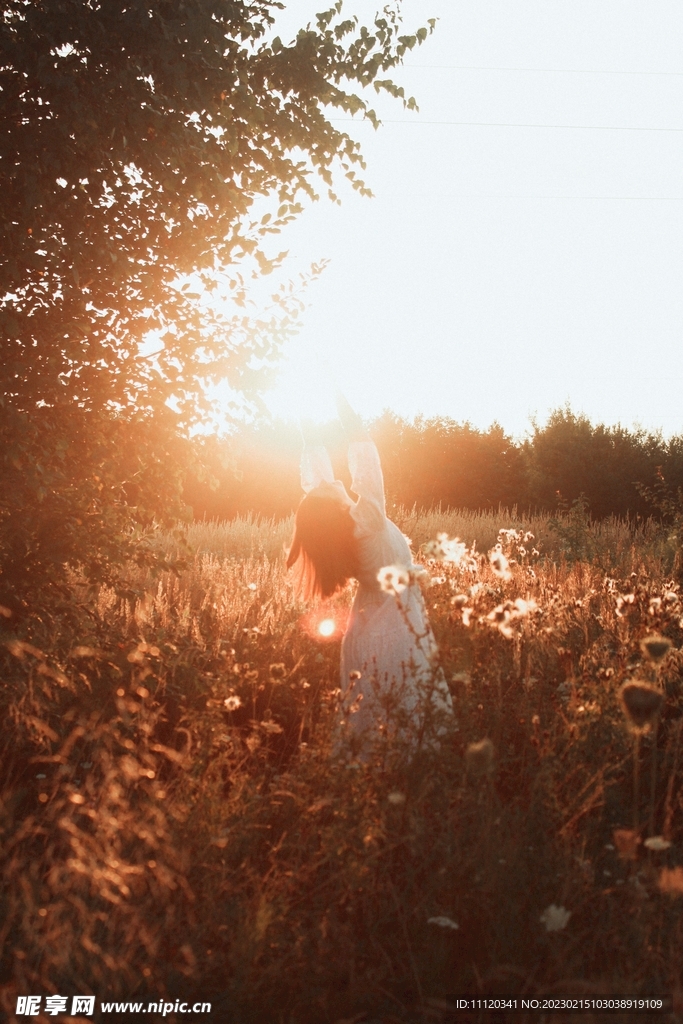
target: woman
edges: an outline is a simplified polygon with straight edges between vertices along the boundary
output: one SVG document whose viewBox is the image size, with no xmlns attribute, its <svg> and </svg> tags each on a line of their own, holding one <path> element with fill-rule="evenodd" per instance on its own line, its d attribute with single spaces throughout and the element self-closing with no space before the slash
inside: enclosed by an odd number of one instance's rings
<svg viewBox="0 0 683 1024">
<path fill-rule="evenodd" d="M 287 562 L 288 568 L 298 563 L 300 588 L 306 597 L 328 597 L 354 577 L 359 584 L 342 644 L 340 738 L 347 733 L 357 751 L 370 745 L 383 733 L 408 739 L 412 746 L 420 744 L 428 733 L 443 732 L 443 715 L 452 715 L 452 702 L 445 680 L 437 665 L 437 650 L 416 576 L 422 571 L 414 565 L 407 539 L 386 516 L 383 477 L 377 449 L 346 400 L 339 396 L 336 404 L 349 441 L 348 457 L 353 491 L 359 498 L 354 503 L 341 482 L 336 480 L 325 448 L 305 446 L 301 464 L 301 480 L 305 495 L 297 511 L 294 536 Z"/>
</svg>

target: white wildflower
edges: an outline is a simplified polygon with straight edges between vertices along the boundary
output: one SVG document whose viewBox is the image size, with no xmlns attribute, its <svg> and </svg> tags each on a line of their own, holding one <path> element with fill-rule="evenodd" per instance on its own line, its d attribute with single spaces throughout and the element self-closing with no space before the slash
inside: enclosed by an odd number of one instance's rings
<svg viewBox="0 0 683 1024">
<path fill-rule="evenodd" d="M 423 566 L 413 565 L 408 566 L 390 565 L 380 569 L 377 576 L 381 589 L 386 592 L 396 594 L 400 593 L 407 587 L 414 584 L 428 575 Z"/>
<path fill-rule="evenodd" d="M 566 926 L 571 916 L 571 912 L 562 906 L 558 906 L 555 904 L 551 904 L 544 910 L 539 919 L 542 924 L 544 924 L 547 932 L 554 932 L 563 930 Z"/>
<path fill-rule="evenodd" d="M 489 560 L 494 573 L 503 580 L 509 580 L 511 577 L 508 560 L 503 552 L 500 544 L 498 544 L 488 553 Z"/>
<path fill-rule="evenodd" d="M 672 845 L 670 841 L 666 840 L 662 835 L 647 838 L 644 842 L 644 846 L 653 851 L 663 851 L 669 849 Z"/>
<path fill-rule="evenodd" d="M 265 720 L 260 723 L 261 728 L 268 734 L 279 734 L 283 732 L 282 727 L 273 720 Z"/>
<path fill-rule="evenodd" d="M 442 532 L 437 534 L 436 540 L 431 541 L 426 544 L 424 549 L 427 557 L 439 561 L 445 561 L 459 564 L 468 551 L 466 544 L 457 537 L 450 539 L 447 533 Z"/>
<path fill-rule="evenodd" d="M 381 568 L 377 574 L 377 578 L 381 588 L 385 592 L 395 594 L 401 593 L 411 583 L 409 570 L 404 567 L 394 565 L 390 565 Z"/>
<path fill-rule="evenodd" d="M 514 633 L 511 625 L 538 609 L 536 603 L 533 599 L 526 600 L 518 597 L 514 602 L 507 601 L 499 605 L 488 614 L 487 619 L 493 623 L 506 638 L 512 638 Z"/>
<path fill-rule="evenodd" d="M 475 544 L 470 548 L 457 537 L 449 538 L 448 533 L 437 533 L 437 538 L 424 545 L 423 550 L 426 557 L 431 560 L 451 563 L 457 566 L 461 571 L 476 572 L 478 565 L 477 557 L 475 551 Z"/>
<path fill-rule="evenodd" d="M 227 711 L 231 712 L 237 710 L 241 705 L 241 698 L 237 695 L 231 695 L 224 700 L 224 705 Z"/>
<path fill-rule="evenodd" d="M 459 930 L 459 925 L 450 918 L 446 916 L 436 916 L 428 919 L 427 923 L 436 925 L 440 927 L 455 930 Z"/>
<path fill-rule="evenodd" d="M 460 684 L 467 687 L 471 685 L 471 676 L 469 672 L 464 670 L 460 670 L 462 671 L 457 672 L 452 675 L 451 680 L 454 684 Z"/>
</svg>

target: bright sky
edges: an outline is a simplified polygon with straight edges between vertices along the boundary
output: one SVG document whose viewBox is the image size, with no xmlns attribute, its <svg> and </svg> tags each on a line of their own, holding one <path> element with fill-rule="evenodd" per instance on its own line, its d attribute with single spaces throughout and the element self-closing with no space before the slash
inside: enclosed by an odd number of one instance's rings
<svg viewBox="0 0 683 1024">
<path fill-rule="evenodd" d="M 435 32 L 394 77 L 418 100 L 418 115 L 387 99 L 373 103 L 386 122 L 377 134 L 367 123 L 348 124 L 349 133 L 361 141 L 368 166 L 365 179 L 377 197 L 370 200 L 345 193 L 341 208 L 321 198 L 275 244 L 289 249 L 287 271 L 293 275 L 320 259 L 331 260 L 320 280 L 309 288 L 304 324 L 275 390 L 265 398 L 273 414 L 332 416 L 332 380 L 338 384 L 365 418 L 389 408 L 402 416 L 444 415 L 485 428 L 496 420 L 517 437 L 565 401 L 597 421 L 683 433 L 683 317 L 683 5 L 665 0 L 500 0 L 406 0 L 403 6 L 406 31 L 438 17 Z M 291 2 L 277 27 L 285 42 L 325 3 Z M 364 0 L 347 0 L 344 11 L 371 18 L 376 8 Z"/>
</svg>

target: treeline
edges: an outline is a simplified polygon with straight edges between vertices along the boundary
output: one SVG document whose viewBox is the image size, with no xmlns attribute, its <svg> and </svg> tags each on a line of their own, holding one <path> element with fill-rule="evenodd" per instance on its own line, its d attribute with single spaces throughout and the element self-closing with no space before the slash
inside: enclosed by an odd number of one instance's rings
<svg viewBox="0 0 683 1024">
<path fill-rule="evenodd" d="M 600 518 L 613 514 L 625 517 L 648 516 L 657 511 L 647 490 L 674 493 L 683 486 L 683 435 L 665 439 L 658 433 L 592 424 L 589 419 L 566 408 L 554 411 L 544 426 L 535 425 L 529 437 L 517 444 L 497 423 L 485 431 L 442 417 L 407 421 L 388 412 L 370 424 L 370 432 L 380 451 L 389 503 L 408 506 L 481 509 L 517 506 L 519 510 L 556 510 L 560 502 L 570 503 L 584 494 L 593 517 Z M 196 518 L 228 518 L 249 512 L 278 517 L 290 514 L 300 501 L 299 462 L 302 441 L 297 427 L 282 423 L 263 423 L 243 428 L 229 438 L 208 437 L 197 441 L 207 474 L 188 478 L 184 495 Z M 328 447 L 337 476 L 349 485 L 344 436 L 337 423 L 321 427 L 319 441 Z"/>
</svg>

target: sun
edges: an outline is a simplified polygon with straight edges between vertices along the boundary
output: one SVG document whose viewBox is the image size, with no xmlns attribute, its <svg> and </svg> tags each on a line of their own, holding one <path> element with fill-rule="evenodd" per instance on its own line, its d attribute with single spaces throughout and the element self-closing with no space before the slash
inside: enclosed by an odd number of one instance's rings
<svg viewBox="0 0 683 1024">
<path fill-rule="evenodd" d="M 298 338 L 290 342 L 286 355 L 278 367 L 276 378 L 272 388 L 263 394 L 264 402 L 273 416 L 286 420 L 309 419 L 321 424 L 337 418 L 335 395 L 337 390 L 348 391 L 348 382 L 345 374 L 341 373 L 335 353 L 325 350 L 324 344 Z"/>
<path fill-rule="evenodd" d="M 336 624 L 334 620 L 330 618 L 328 618 L 321 621 L 318 626 L 318 632 L 321 636 L 326 637 L 332 636 L 336 629 Z"/>
</svg>

